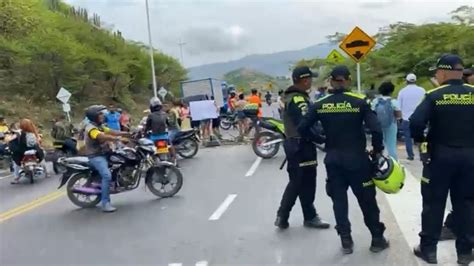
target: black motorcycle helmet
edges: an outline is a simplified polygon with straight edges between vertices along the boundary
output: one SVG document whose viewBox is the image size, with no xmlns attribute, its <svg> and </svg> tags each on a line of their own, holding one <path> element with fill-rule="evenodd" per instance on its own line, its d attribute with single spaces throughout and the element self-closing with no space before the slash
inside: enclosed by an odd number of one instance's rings
<svg viewBox="0 0 474 266">
<path fill-rule="evenodd" d="M 93 106 L 89 106 L 86 110 L 85 115 L 89 121 L 96 123 L 98 123 L 97 118 L 98 120 L 99 115 L 107 110 L 107 108 L 103 105 L 91 105 Z"/>
<path fill-rule="evenodd" d="M 150 99 L 150 111 L 152 112 L 156 112 L 161 110 L 163 106 L 161 100 L 159 98 L 155 97 L 154 97 Z"/>
</svg>

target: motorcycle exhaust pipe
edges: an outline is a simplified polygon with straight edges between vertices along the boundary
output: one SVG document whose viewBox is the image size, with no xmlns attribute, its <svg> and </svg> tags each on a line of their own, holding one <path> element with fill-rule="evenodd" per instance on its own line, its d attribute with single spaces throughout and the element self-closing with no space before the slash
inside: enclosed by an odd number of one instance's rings
<svg viewBox="0 0 474 266">
<path fill-rule="evenodd" d="M 282 139 L 276 139 L 274 140 L 260 144 L 260 146 L 263 146 L 264 147 L 279 143 L 285 141 Z"/>
</svg>

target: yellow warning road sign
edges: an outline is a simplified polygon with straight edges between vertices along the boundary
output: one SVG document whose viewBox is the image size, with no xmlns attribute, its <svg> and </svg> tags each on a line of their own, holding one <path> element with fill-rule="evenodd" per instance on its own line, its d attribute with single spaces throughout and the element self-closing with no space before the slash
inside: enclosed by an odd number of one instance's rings
<svg viewBox="0 0 474 266">
<path fill-rule="evenodd" d="M 346 36 L 342 42 L 339 47 L 351 57 L 355 62 L 359 62 L 372 50 L 376 43 L 375 40 L 358 27 L 356 26 L 350 34 Z"/>
<path fill-rule="evenodd" d="M 340 52 L 335 49 L 333 49 L 329 54 L 326 59 L 327 62 L 336 63 L 341 63 L 343 62 L 345 58 L 344 57 Z"/>
</svg>

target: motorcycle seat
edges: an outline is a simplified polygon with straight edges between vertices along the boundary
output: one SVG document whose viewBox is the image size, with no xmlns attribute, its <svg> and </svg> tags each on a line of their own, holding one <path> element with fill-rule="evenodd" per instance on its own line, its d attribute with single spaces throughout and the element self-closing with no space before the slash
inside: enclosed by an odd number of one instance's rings
<svg viewBox="0 0 474 266">
<path fill-rule="evenodd" d="M 76 164 L 84 166 L 89 166 L 89 158 L 84 156 L 75 156 L 77 157 L 72 157 L 64 158 L 63 161 L 66 164 Z"/>
<path fill-rule="evenodd" d="M 186 136 L 190 136 L 194 134 L 195 132 L 195 130 L 194 129 L 190 129 L 190 130 L 181 131 L 177 133 L 175 138 L 183 137 Z"/>
</svg>

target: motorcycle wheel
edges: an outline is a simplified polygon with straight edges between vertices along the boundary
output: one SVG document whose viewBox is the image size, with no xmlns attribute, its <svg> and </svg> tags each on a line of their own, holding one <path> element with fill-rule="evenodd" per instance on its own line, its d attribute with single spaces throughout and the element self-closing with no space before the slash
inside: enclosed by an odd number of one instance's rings
<svg viewBox="0 0 474 266">
<path fill-rule="evenodd" d="M 179 146 L 181 147 L 177 149 L 177 153 L 182 157 L 188 159 L 192 158 L 193 157 L 197 154 L 199 147 L 198 142 L 192 139 L 185 139 Z"/>
<path fill-rule="evenodd" d="M 252 147 L 256 155 L 265 159 L 269 159 L 275 156 L 278 152 L 280 147 L 280 143 L 273 144 L 269 146 L 265 147 L 261 146 L 263 143 L 277 139 L 278 137 L 277 135 L 271 132 L 267 131 L 263 131 L 257 134 L 252 142 Z"/>
<path fill-rule="evenodd" d="M 146 184 L 148 188 L 155 196 L 163 198 L 171 197 L 178 193 L 181 188 L 183 184 L 183 177 L 181 171 L 176 167 L 172 165 L 168 165 L 164 166 L 155 167 L 151 177 L 147 178 Z M 175 176 L 176 182 L 172 183 L 170 179 L 170 175 Z M 169 188 L 169 190 L 166 189 Z"/>
<path fill-rule="evenodd" d="M 77 186 L 81 186 L 85 185 L 88 181 L 89 177 L 86 173 L 79 173 L 72 176 L 69 180 L 67 184 L 67 195 L 70 201 L 75 205 L 82 208 L 92 208 L 96 206 L 101 200 L 100 195 L 86 195 L 78 193 L 73 192 L 73 188 Z"/>
<path fill-rule="evenodd" d="M 230 129 L 232 125 L 231 120 L 230 122 L 228 118 L 222 118 L 220 122 L 220 127 L 224 130 L 228 130 Z"/>
</svg>

